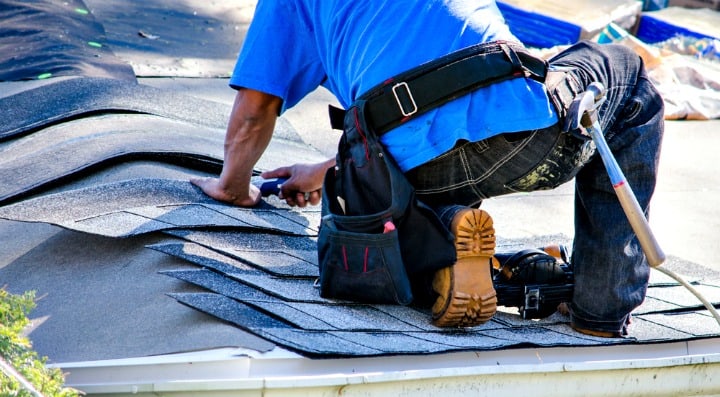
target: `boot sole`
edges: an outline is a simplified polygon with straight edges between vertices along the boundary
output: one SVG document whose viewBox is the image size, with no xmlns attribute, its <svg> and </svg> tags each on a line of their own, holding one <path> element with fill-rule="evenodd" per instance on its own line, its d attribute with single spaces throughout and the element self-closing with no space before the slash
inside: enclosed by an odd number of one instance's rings
<svg viewBox="0 0 720 397">
<path fill-rule="evenodd" d="M 455 236 L 455 246 L 458 260 L 453 266 L 441 269 L 437 272 L 433 281 L 433 288 L 440 295 L 433 306 L 433 324 L 439 327 L 470 327 L 482 324 L 490 320 L 496 312 L 497 299 L 491 275 L 492 258 L 495 252 L 495 236 L 492 218 L 483 209 L 469 209 L 458 214 L 452 222 L 451 230 Z"/>
</svg>

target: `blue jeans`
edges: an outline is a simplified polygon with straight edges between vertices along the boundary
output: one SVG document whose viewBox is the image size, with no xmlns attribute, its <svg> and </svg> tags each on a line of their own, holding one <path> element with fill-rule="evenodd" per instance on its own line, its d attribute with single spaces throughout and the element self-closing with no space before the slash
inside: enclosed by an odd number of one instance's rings
<svg viewBox="0 0 720 397">
<path fill-rule="evenodd" d="M 563 132 L 557 125 L 544 129 L 499 135 L 479 142 L 458 142 L 455 148 L 433 160 L 406 173 L 421 200 L 438 209 L 441 216 L 449 214 L 442 207 L 454 205 L 477 206 L 486 198 L 517 192 L 551 189 L 575 178 L 575 231 L 572 256 L 575 279 L 575 290 L 571 305 L 572 323 L 581 328 L 625 334 L 630 312 L 644 301 L 649 275 L 647 261 L 619 203 L 599 155 L 595 154 L 593 143 Z M 618 45 L 600 45 L 582 42 L 569 48 L 550 60 L 552 71 L 546 81 L 546 86 L 561 118 L 561 125 L 570 101 L 591 83 L 597 81 L 607 87 L 607 98 L 598 112 L 600 123 L 609 145 L 646 215 L 655 186 L 663 127 L 663 100 L 648 79 L 641 60 L 631 49 Z"/>
</svg>

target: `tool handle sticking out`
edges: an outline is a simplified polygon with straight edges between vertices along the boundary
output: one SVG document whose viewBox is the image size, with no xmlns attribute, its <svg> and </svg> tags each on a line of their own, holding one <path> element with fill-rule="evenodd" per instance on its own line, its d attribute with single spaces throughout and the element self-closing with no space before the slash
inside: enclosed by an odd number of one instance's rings
<svg viewBox="0 0 720 397">
<path fill-rule="evenodd" d="M 633 230 L 636 235 L 650 266 L 656 267 L 664 263 L 666 256 L 656 239 L 651 229 L 643 211 L 638 202 L 636 197 L 610 149 L 604 137 L 596 112 L 605 97 L 606 91 L 602 84 L 595 82 L 590 85 L 587 91 L 578 95 L 571 106 L 567 117 L 571 119 L 571 123 L 582 127 L 594 142 L 598 152 L 602 159 L 617 197 Z"/>
</svg>

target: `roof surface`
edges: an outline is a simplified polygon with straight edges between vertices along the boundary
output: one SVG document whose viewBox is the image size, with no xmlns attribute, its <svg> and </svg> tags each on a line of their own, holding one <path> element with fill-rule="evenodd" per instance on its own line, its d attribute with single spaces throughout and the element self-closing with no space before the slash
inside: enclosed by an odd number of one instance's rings
<svg viewBox="0 0 720 397">
<path fill-rule="evenodd" d="M 654 272 L 647 300 L 636 312 L 630 338 L 600 340 L 571 331 L 567 317 L 557 314 L 542 320 L 522 320 L 513 308 L 503 309 L 491 322 L 471 329 L 438 329 L 429 324 L 429 313 L 414 307 L 367 305 L 322 299 L 313 285 L 317 273 L 314 240 L 319 222 L 319 207 L 295 210 L 272 198 L 256 209 L 235 208 L 210 200 L 187 182 L 191 176 L 216 175 L 221 164 L 224 127 L 233 96 L 226 79 L 216 76 L 190 79 L 147 77 L 134 81 L 74 71 L 72 77 L 3 83 L 0 97 L 0 160 L 0 282 L 13 292 L 36 289 L 39 299 L 30 336 L 36 349 L 56 363 L 150 356 L 230 346 L 267 353 L 278 346 L 312 358 L 430 354 L 457 351 L 491 351 L 514 348 L 621 344 L 644 345 L 719 337 L 720 327 L 694 297 L 672 280 Z M 668 122 L 657 195 L 653 204 L 652 225 L 670 258 L 666 266 L 682 273 L 713 303 L 720 303 L 720 262 L 715 237 L 720 226 L 716 206 L 720 185 L 711 148 L 720 141 L 713 132 L 719 123 Z M 85 1 L 117 50 L 116 55 L 135 65 L 160 65 L 152 71 L 161 75 L 192 74 L 195 66 L 175 70 L 167 65 L 183 47 L 170 38 L 180 39 L 184 28 L 230 42 L 237 49 L 248 15 L 209 13 L 208 7 L 186 1 L 168 13 L 169 2 L 157 1 L 152 3 Z M 572 244 L 572 185 L 565 185 L 555 191 L 490 199 L 483 205 L 494 216 L 500 250 L 513 250 L 553 243 Z M 258 171 L 297 162 L 313 161 L 331 155 L 337 136 L 325 122 L 325 105 L 335 101 L 321 89 L 282 117 L 269 150 L 258 165 Z M 221 69 L 235 56 L 225 48 L 215 44 L 194 54 Z M 191 22 L 157 25 L 157 17 Z M 132 52 L 144 43 L 150 44 L 145 52 Z M 220 10 L 231 2 L 215 2 Z M 167 38 L 167 51 L 158 43 Z M 231 34 L 216 34 L 228 28 Z"/>
</svg>

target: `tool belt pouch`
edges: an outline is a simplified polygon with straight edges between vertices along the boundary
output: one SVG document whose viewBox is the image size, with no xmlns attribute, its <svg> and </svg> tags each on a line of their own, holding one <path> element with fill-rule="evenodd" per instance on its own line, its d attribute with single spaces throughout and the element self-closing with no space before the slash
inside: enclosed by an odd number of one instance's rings
<svg viewBox="0 0 720 397">
<path fill-rule="evenodd" d="M 321 297 L 344 299 L 372 303 L 388 303 L 409 304 L 413 298 L 410 282 L 402 261 L 397 230 L 377 233 L 378 228 L 382 229 L 382 216 L 371 216 L 354 224 L 345 224 L 340 227 L 330 218 L 323 219 L 319 240 L 320 283 Z M 366 228 L 368 232 L 354 231 Z"/>
<path fill-rule="evenodd" d="M 451 265 L 456 259 L 452 236 L 431 209 L 416 199 L 414 190 L 372 131 L 367 129 L 363 115 L 364 100 L 359 100 L 346 112 L 344 132 L 338 147 L 336 167 L 328 171 L 323 182 L 322 218 L 318 240 L 318 259 L 320 275 L 320 293 L 322 297 L 342 299 L 368 303 L 382 303 L 409 304 L 413 298 L 410 278 L 413 274 L 434 270 Z"/>
</svg>

